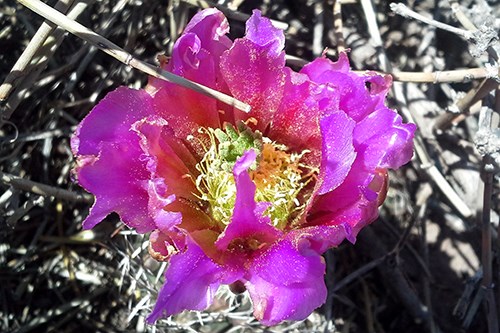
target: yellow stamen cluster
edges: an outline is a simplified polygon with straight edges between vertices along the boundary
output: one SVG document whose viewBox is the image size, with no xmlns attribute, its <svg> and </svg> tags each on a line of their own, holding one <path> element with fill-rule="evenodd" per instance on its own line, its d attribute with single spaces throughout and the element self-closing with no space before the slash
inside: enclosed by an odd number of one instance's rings
<svg viewBox="0 0 500 333">
<path fill-rule="evenodd" d="M 200 162 L 196 167 L 200 173 L 196 180 L 196 186 L 200 194 L 199 198 L 204 201 L 208 202 L 212 216 L 215 220 L 227 225 L 230 221 L 235 202 L 236 194 L 236 186 L 232 173 L 224 170 L 223 163 L 219 157 L 216 146 L 214 145 L 215 139 L 211 135 L 212 144 Z"/>
<path fill-rule="evenodd" d="M 260 202 L 268 202 L 272 204 L 264 213 L 269 216 L 274 226 L 283 229 L 291 219 L 297 216 L 304 207 L 304 203 L 299 201 L 299 192 L 313 179 L 314 171 L 299 162 L 307 151 L 299 153 L 289 153 L 286 146 L 277 144 L 266 138 L 262 138 L 262 143 L 258 145 L 261 149 L 257 152 L 258 158 L 256 167 L 250 167 L 249 174 L 256 186 L 255 201 Z M 201 161 L 196 166 L 200 173 L 196 181 L 196 186 L 199 192 L 199 198 L 208 203 L 211 215 L 217 221 L 225 225 L 230 222 L 236 198 L 236 187 L 232 171 L 232 166 L 229 170 L 227 163 L 218 146 L 220 143 L 216 138 L 214 129 L 206 130 L 210 138 L 211 144 Z M 303 170 L 307 171 L 305 175 Z"/>
<path fill-rule="evenodd" d="M 300 160 L 307 151 L 305 151 L 300 154 L 286 152 L 286 147 L 282 145 L 278 145 L 265 137 L 262 151 L 261 159 L 256 170 L 249 173 L 257 188 L 255 200 L 269 202 L 272 204 L 266 211 L 275 226 L 281 229 L 285 227 L 287 222 L 290 217 L 305 207 L 297 198 L 299 193 L 307 184 L 310 179 L 304 179 L 302 169 L 304 166 L 300 164 Z"/>
</svg>

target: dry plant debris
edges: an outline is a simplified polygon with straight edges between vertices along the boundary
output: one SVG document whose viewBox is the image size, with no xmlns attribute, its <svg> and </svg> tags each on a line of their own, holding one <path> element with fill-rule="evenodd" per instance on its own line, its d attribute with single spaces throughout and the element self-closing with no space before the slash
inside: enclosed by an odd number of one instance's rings
<svg viewBox="0 0 500 333">
<path fill-rule="evenodd" d="M 93 199 L 71 182 L 72 157 L 68 140 L 76 125 L 105 93 L 120 85 L 143 87 L 148 76 L 118 61 L 42 18 L 14 0 L 5 0 L 0 4 L 0 137 L 0 332 L 72 332 L 78 329 L 95 332 L 433 332 L 498 332 L 500 300 L 499 177 L 499 141 L 498 116 L 500 101 L 498 70 L 500 7 L 495 1 L 425 1 L 394 4 L 381 0 L 215 1 L 58 0 L 53 7 L 115 44 L 140 62 L 156 64 L 158 55 L 167 54 L 190 17 L 200 8 L 215 5 L 230 18 L 232 38 L 243 35 L 243 22 L 256 7 L 285 30 L 289 66 L 296 68 L 324 53 L 333 59 L 347 47 L 355 70 L 374 70 L 391 73 L 395 80 L 391 105 L 419 127 L 413 162 L 391 176 L 391 187 L 379 220 L 360 234 L 356 246 L 342 246 L 325 254 L 329 295 L 327 303 L 303 322 L 265 328 L 252 319 L 248 297 L 221 290 L 219 300 L 204 313 L 187 312 L 153 326 L 144 325 L 144 317 L 150 311 L 165 267 L 148 257 L 146 238 L 118 226 L 118 216 L 111 216 L 94 231 L 81 231 L 81 223 Z"/>
</svg>

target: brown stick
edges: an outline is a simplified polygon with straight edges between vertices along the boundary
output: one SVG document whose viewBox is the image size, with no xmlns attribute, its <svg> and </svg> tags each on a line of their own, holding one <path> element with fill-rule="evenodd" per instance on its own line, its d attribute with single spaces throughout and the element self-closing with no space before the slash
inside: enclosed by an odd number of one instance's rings
<svg viewBox="0 0 500 333">
<path fill-rule="evenodd" d="M 0 173 L 0 181 L 5 184 L 9 185 L 21 190 L 33 193 L 47 197 L 51 196 L 60 199 L 69 201 L 91 203 L 94 201 L 93 196 L 89 194 L 81 194 L 77 193 L 67 190 L 36 182 L 29 180 L 13 175 L 1 172 Z"/>
<path fill-rule="evenodd" d="M 483 163 L 482 176 L 484 184 L 484 189 L 482 214 L 482 254 L 483 278 L 481 287 L 485 289 L 486 293 L 484 303 L 488 321 L 488 328 L 490 333 L 495 333 L 499 331 L 496 304 L 493 291 L 493 278 L 491 232 L 491 217 L 490 215 L 493 190 L 493 178 L 494 172 L 493 159 L 490 154 L 483 156 Z"/>
<path fill-rule="evenodd" d="M 395 81 L 422 83 L 435 83 L 458 82 L 465 82 L 494 76 L 494 78 L 498 78 L 498 73 L 492 73 L 486 68 L 481 67 L 475 68 L 430 72 L 398 72 L 390 73 L 393 77 Z"/>
<path fill-rule="evenodd" d="M 454 124 L 456 124 L 458 119 L 462 119 L 467 112 L 470 107 L 480 100 L 486 96 L 489 92 L 498 87 L 498 82 L 492 79 L 484 79 L 478 87 L 472 89 L 462 98 L 453 105 L 449 110 L 454 112 L 452 112 L 441 115 L 436 119 L 434 126 L 434 130 L 438 132 L 445 130 Z"/>
</svg>

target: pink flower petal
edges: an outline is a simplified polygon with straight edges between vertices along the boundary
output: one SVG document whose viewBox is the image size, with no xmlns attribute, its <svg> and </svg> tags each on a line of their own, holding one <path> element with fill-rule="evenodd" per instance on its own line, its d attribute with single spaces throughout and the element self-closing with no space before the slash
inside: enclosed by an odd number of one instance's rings
<svg viewBox="0 0 500 333">
<path fill-rule="evenodd" d="M 353 120 L 348 117 L 344 112 L 335 112 L 321 119 L 320 123 L 322 139 L 322 156 L 320 172 L 319 176 L 320 182 L 318 193 L 320 195 L 331 191 L 338 187 L 344 180 L 349 172 L 356 156 L 356 153 L 353 144 L 353 131 L 355 124 Z"/>
<path fill-rule="evenodd" d="M 361 189 L 364 187 L 368 188 L 368 186 L 372 179 L 375 172 L 374 170 L 372 175 L 367 171 L 364 168 L 362 159 L 358 157 L 354 161 L 348 174 L 340 186 L 339 186 L 332 191 L 320 196 L 318 196 L 313 208 L 313 212 L 324 211 L 329 211 L 334 212 L 350 205 L 354 202 L 360 200 L 363 194 Z"/>
<path fill-rule="evenodd" d="M 351 201 L 341 207 L 335 207 L 336 200 L 339 200 L 337 196 L 328 194 L 323 198 L 321 198 L 321 207 L 330 206 L 333 211 L 324 211 L 320 216 L 315 219 L 315 223 L 317 223 L 317 228 L 342 227 L 345 229 L 345 236 L 351 243 L 355 243 L 357 235 L 361 229 L 375 220 L 378 216 L 378 204 L 377 200 L 369 200 L 365 197 L 361 196 L 355 201 Z M 328 238 L 320 238 L 325 242 L 321 243 L 321 247 L 315 246 L 321 251 L 337 245 Z"/>
<path fill-rule="evenodd" d="M 153 113 L 150 96 L 146 92 L 122 87 L 108 94 L 91 112 L 80 124 L 72 141 L 72 148 L 77 160 L 76 172 L 80 185 L 95 195 L 96 200 L 88 216 L 83 223 L 84 227 L 88 229 L 93 227 L 112 212 L 117 212 L 127 225 L 135 228 L 140 232 L 145 232 L 153 230 L 155 225 L 153 219 L 148 210 L 149 197 L 148 192 L 148 186 L 150 175 L 145 164 L 141 159 L 142 151 L 139 144 L 139 138 L 136 133 L 130 131 L 132 124 L 139 119 Z"/>
<path fill-rule="evenodd" d="M 187 239 L 187 246 L 185 252 L 177 254 L 172 257 L 168 268 L 165 275 L 166 281 L 160 292 L 154 309 L 147 319 L 148 323 L 152 324 L 161 317 L 166 317 L 184 310 L 204 310 L 212 303 L 215 293 L 221 284 L 229 284 L 237 281 L 242 274 L 226 271 L 207 257 L 200 247 L 188 237 Z"/>
<path fill-rule="evenodd" d="M 173 255 L 185 250 L 186 246 L 186 235 L 178 229 L 175 228 L 170 231 L 163 232 L 158 229 L 154 230 L 150 235 L 149 240 L 150 241 L 149 252 L 156 260 L 161 261 L 167 261 Z"/>
<path fill-rule="evenodd" d="M 325 58 L 319 58 L 303 67 L 301 73 L 307 74 L 312 81 L 321 84 L 333 86 L 340 96 L 340 100 L 339 108 L 346 113 L 357 122 L 377 108 L 384 105 L 385 97 L 391 81 L 390 76 L 382 77 L 383 76 L 368 75 L 362 76 L 350 71 L 349 62 L 345 53 L 341 53 L 337 62 L 333 62 Z M 370 84 L 370 88 L 366 87 Z"/>
<path fill-rule="evenodd" d="M 156 80 L 150 84 L 157 89 L 154 95 L 154 105 L 156 110 L 156 114 L 167 120 L 178 137 L 185 139 L 188 134 L 196 133 L 198 126 L 219 127 L 219 121 L 216 100 L 194 91 L 169 82 Z M 201 41 L 195 34 L 189 33 L 180 37 L 175 44 L 172 59 L 167 66 L 167 70 L 193 81 L 202 84 L 211 88 L 215 88 L 216 76 L 216 69 L 213 57 L 209 54 L 207 50 L 201 48 Z"/>
<path fill-rule="evenodd" d="M 144 152 L 142 159 L 147 162 L 147 167 L 151 174 L 151 178 L 159 178 L 163 179 L 169 193 L 190 200 L 195 200 L 194 194 L 197 190 L 191 177 L 190 171 L 184 162 L 180 157 L 177 150 L 183 146 L 178 142 L 173 148 L 170 144 L 177 140 L 173 134 L 168 122 L 161 118 L 151 116 L 135 123 L 132 128 L 141 139 L 140 143 L 141 147 Z M 182 149 L 179 153 L 186 157 L 189 152 Z M 186 160 L 195 160 L 192 156 Z"/>
<path fill-rule="evenodd" d="M 268 18 L 261 18 L 257 11 L 253 15 L 247 28 L 255 42 L 247 37 L 235 41 L 231 49 L 224 53 L 221 59 L 221 72 L 228 86 L 230 93 L 236 98 L 251 105 L 252 111 L 250 115 L 235 110 L 235 120 L 244 120 L 251 116 L 258 120 L 257 128 L 263 131 L 272 120 L 272 115 L 278 108 L 282 97 L 284 84 L 284 72 L 285 56 L 283 51 L 277 52 L 280 43 L 276 44 L 272 37 L 277 34 L 270 25 Z M 257 31 L 264 34 L 260 39 L 255 35 Z"/>
<path fill-rule="evenodd" d="M 318 101 L 312 96 L 314 88 L 306 75 L 293 72 L 290 68 L 285 68 L 285 81 L 283 97 L 278 110 L 273 116 L 272 125 L 270 129 L 269 137 L 284 144 L 291 149 L 298 151 L 307 149 L 311 151 L 306 157 L 312 165 L 319 165 L 321 144 L 321 134 L 319 128 L 319 123 L 320 111 Z"/>
<path fill-rule="evenodd" d="M 414 124 L 402 124 L 402 119 L 396 112 L 384 107 L 370 114 L 364 119 L 358 123 L 354 131 L 354 140 L 360 154 L 363 150 L 365 165 L 368 169 L 383 168 L 398 168 L 412 158 L 413 148 L 412 140 L 416 127 Z"/>
<path fill-rule="evenodd" d="M 308 220 L 310 225 L 321 226 L 344 226 L 346 229 L 346 236 L 349 241 L 354 243 L 357 234 L 362 228 L 375 220 L 378 216 L 379 196 L 383 188 L 377 188 L 375 192 L 371 185 L 373 181 L 381 184 L 380 176 L 377 170 L 367 171 L 364 166 L 364 160 L 358 156 L 352 166 L 348 175 L 342 184 L 333 191 L 317 197 L 314 205 L 311 210 Z"/>
<path fill-rule="evenodd" d="M 222 13 L 215 9 L 207 9 L 196 14 L 186 28 L 183 34 L 176 42 L 173 49 L 172 56 L 168 63 L 164 66 L 166 70 L 208 87 L 226 92 L 227 90 L 219 71 L 219 63 L 221 54 L 231 46 L 231 42 L 225 34 L 229 31 L 228 22 Z M 154 92 L 155 106 L 158 114 L 169 121 L 170 125 L 179 137 L 184 138 L 190 134 L 195 133 L 199 126 L 216 128 L 220 125 L 219 116 L 219 103 L 214 99 L 175 84 L 157 79 L 151 79 L 147 89 Z"/>
<path fill-rule="evenodd" d="M 234 209 L 230 224 L 226 228 L 219 238 L 216 243 L 217 248 L 222 251 L 226 250 L 230 244 L 236 240 L 242 242 L 247 241 L 250 239 L 257 241 L 261 244 L 272 243 L 283 233 L 272 225 L 269 216 L 262 216 L 263 211 L 268 207 L 257 206 L 255 199 L 256 186 L 253 182 L 248 174 L 247 170 L 256 160 L 256 152 L 252 149 L 245 152 L 238 160 L 235 164 L 233 170 L 237 191 Z M 244 250 L 252 250 L 248 248 Z"/>
<path fill-rule="evenodd" d="M 115 142 L 127 140 L 132 141 L 137 140 L 136 135 L 129 131 L 132 124 L 146 116 L 154 114 L 151 96 L 143 90 L 137 90 L 125 87 L 120 87 L 105 96 L 81 122 L 71 140 L 71 147 L 75 155 L 90 155 L 97 156 L 99 153 L 99 145 L 103 142 Z"/>
<path fill-rule="evenodd" d="M 77 172 L 79 185 L 95 195 L 95 202 L 83 224 L 84 229 L 90 229 L 99 223 L 111 212 L 117 212 L 125 223 L 130 227 L 136 228 L 140 232 L 148 232 L 155 228 L 153 217 L 149 215 L 148 207 L 149 197 L 147 187 L 149 180 L 149 173 L 139 158 L 142 152 L 138 149 L 138 141 L 134 142 L 101 143 L 99 156 L 90 163 L 78 166 Z"/>
<path fill-rule="evenodd" d="M 253 14 L 246 23 L 246 31 L 245 38 L 262 47 L 267 49 L 271 57 L 279 57 L 285 46 L 285 37 L 283 33 L 280 29 L 274 27 L 268 18 L 262 18 L 260 10 L 253 10 Z"/>
<path fill-rule="evenodd" d="M 182 221 L 182 214 L 178 212 L 171 212 L 164 209 L 175 201 L 176 197 L 174 194 L 168 194 L 167 187 L 164 182 L 164 179 L 160 178 L 153 178 L 148 183 L 148 193 L 149 197 L 148 204 L 148 213 L 153 219 L 157 228 L 161 231 L 165 232 L 170 230 L 174 226 L 180 224 Z"/>
<path fill-rule="evenodd" d="M 284 320 L 303 320 L 315 309 L 325 302 L 327 291 L 324 281 L 325 265 L 323 260 L 319 255 L 303 256 L 292 243 L 289 239 L 284 239 L 278 242 L 254 260 L 250 267 L 248 280 L 245 284 L 253 301 L 255 317 L 265 325 L 274 325 Z"/>
<path fill-rule="evenodd" d="M 193 33 L 197 35 L 202 43 L 202 47 L 211 53 L 216 61 L 222 54 L 226 50 L 232 45 L 232 42 L 226 35 L 230 30 L 228 22 L 222 12 L 214 8 L 210 8 L 199 12 L 192 18 L 184 30 L 184 34 Z"/>
<path fill-rule="evenodd" d="M 293 230 L 288 236 L 291 239 L 301 255 L 308 256 L 321 255 L 330 248 L 340 245 L 344 240 L 346 238 L 350 239 L 352 231 L 349 224 L 345 223 L 344 224 L 334 225 L 320 225 Z M 332 220 L 327 219 L 327 223 Z"/>
<path fill-rule="evenodd" d="M 401 117 L 393 111 L 384 107 L 370 114 L 354 127 L 354 144 L 357 156 L 342 184 L 330 192 L 318 197 L 311 212 L 310 221 L 314 224 L 335 225 L 348 223 L 351 229 L 350 241 L 354 241 L 355 237 L 362 227 L 372 222 L 378 215 L 378 201 L 379 193 L 374 191 L 370 185 L 379 178 L 378 170 L 388 168 L 396 168 L 407 162 L 411 158 L 413 145 L 412 140 L 415 129 L 415 124 L 401 124 Z"/>
</svg>

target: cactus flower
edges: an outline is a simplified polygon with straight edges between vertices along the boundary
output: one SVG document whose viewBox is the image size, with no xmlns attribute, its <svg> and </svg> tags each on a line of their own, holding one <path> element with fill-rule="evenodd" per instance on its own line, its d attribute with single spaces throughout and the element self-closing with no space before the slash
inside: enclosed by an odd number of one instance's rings
<svg viewBox="0 0 500 333">
<path fill-rule="evenodd" d="M 92 228 L 112 212 L 118 213 L 125 224 L 140 233 L 150 233 L 150 253 L 156 260 L 169 262 L 163 286 L 148 322 L 186 310 L 203 310 L 210 305 L 219 286 L 225 284 L 236 290 L 248 290 L 253 303 L 255 317 L 264 324 L 273 325 L 285 320 L 301 320 L 325 302 L 327 293 L 324 281 L 325 263 L 321 255 L 328 249 L 339 245 L 345 238 L 353 243 L 359 231 L 376 218 L 387 188 L 387 170 L 398 168 L 409 161 L 412 155 L 415 125 L 404 123 L 397 113 L 385 106 L 385 98 L 391 83 L 391 77 L 368 72 L 363 75 L 352 73 L 346 53 L 340 53 L 337 63 L 321 56 L 297 72 L 285 66 L 284 35 L 256 10 L 247 22 L 245 36 L 232 42 L 226 35 L 229 30 L 227 19 L 217 9 L 206 9 L 195 15 L 175 44 L 171 58 L 160 65 L 166 70 L 235 97 L 251 106 L 251 111 L 246 113 L 190 90 L 152 77 L 145 89 L 119 88 L 107 95 L 80 123 L 72 140 L 72 149 L 76 158 L 75 174 L 81 186 L 95 195 L 95 202 L 83 224 L 84 228 Z"/>
</svg>

